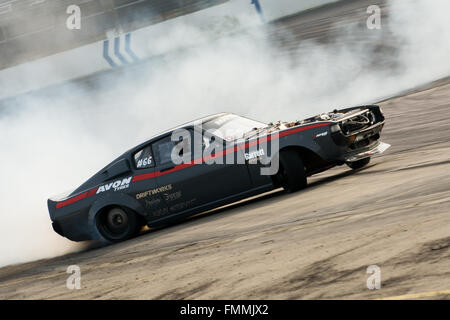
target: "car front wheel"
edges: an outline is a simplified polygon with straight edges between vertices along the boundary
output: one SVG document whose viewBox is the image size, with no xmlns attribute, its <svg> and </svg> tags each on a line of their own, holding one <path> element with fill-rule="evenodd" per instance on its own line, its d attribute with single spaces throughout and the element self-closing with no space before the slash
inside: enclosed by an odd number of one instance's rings
<svg viewBox="0 0 450 320">
<path fill-rule="evenodd" d="M 290 192 L 294 192 L 306 187 L 307 181 L 304 164 L 300 155 L 297 151 L 292 149 L 290 150 L 281 150 L 279 157 L 279 168 L 278 172 L 275 177 L 279 185 L 281 185 L 285 191 Z"/>
</svg>

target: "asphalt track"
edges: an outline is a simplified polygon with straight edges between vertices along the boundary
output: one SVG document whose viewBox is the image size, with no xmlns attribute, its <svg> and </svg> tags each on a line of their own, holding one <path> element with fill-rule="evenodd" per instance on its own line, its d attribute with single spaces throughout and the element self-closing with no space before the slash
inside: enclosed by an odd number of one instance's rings
<svg viewBox="0 0 450 320">
<path fill-rule="evenodd" d="M 388 119 L 382 138 L 393 146 L 383 156 L 374 158 L 368 167 L 358 171 L 351 171 L 346 166 L 335 168 L 309 179 L 309 188 L 297 193 L 287 194 L 279 190 L 206 213 L 174 226 L 154 231 L 149 230 L 137 238 L 119 244 L 41 261 L 0 268 L 0 299 L 277 299 L 450 299 L 450 293 L 450 135 L 450 80 L 444 79 L 421 89 L 380 103 Z M 82 277 L 80 290 L 67 290 L 67 267 L 74 264 L 80 266 Z M 368 277 L 367 266 L 376 265 L 381 269 L 381 290 L 369 290 L 366 285 Z"/>
</svg>

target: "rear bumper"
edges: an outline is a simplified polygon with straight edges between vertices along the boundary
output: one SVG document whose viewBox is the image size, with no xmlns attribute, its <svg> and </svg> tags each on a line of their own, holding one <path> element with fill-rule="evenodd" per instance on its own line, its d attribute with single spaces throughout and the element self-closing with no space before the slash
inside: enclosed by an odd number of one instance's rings
<svg viewBox="0 0 450 320">
<path fill-rule="evenodd" d="M 54 231 L 60 235 L 69 239 L 69 240 L 76 241 L 92 240 L 92 231 L 91 227 L 88 222 L 88 211 L 82 211 L 74 214 L 67 215 L 62 217 L 59 217 L 52 221 L 52 226 Z"/>
<path fill-rule="evenodd" d="M 57 233 L 62 236 L 64 236 L 64 234 L 60 225 L 58 221 L 54 221 L 52 224 L 53 230 Z"/>
</svg>

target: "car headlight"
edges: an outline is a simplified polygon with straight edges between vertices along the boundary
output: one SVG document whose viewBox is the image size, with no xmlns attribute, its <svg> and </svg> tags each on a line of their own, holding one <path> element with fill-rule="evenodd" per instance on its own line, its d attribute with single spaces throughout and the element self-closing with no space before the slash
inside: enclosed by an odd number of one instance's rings
<svg viewBox="0 0 450 320">
<path fill-rule="evenodd" d="M 371 110 L 368 114 L 368 118 L 370 122 L 371 125 L 375 123 L 377 118 L 376 117 L 376 116 Z"/>
</svg>

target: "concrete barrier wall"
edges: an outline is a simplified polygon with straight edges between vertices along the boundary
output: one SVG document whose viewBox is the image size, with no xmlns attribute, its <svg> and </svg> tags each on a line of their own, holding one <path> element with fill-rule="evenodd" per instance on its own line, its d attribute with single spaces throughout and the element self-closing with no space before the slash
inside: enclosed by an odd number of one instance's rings
<svg viewBox="0 0 450 320">
<path fill-rule="evenodd" d="M 230 0 L 56 0 L 5 0 L 0 0 L 0 69 L 11 67 L 22 63 L 104 40 L 106 33 L 110 30 L 119 30 L 123 33 L 130 32 L 171 19 L 215 6 Z M 80 9 L 83 28 L 75 32 L 65 27 L 69 15 L 66 10 L 72 5 L 77 5 Z"/>
<path fill-rule="evenodd" d="M 216 38 L 222 35 L 267 22 L 318 6 L 339 0 L 259 0 L 259 5 L 249 0 L 231 0 L 220 5 L 179 17 L 126 34 L 120 35 L 109 35 L 108 39 L 26 63 L 0 71 L 0 99 L 39 89 L 51 85 L 132 63 L 137 60 L 147 59 L 155 55 L 160 55 L 187 46 L 195 45 L 199 41 L 203 41 Z M 170 41 L 163 41 L 171 34 Z M 188 31 L 189 37 L 184 36 Z M 196 32 L 189 32 L 190 28 Z"/>
</svg>

